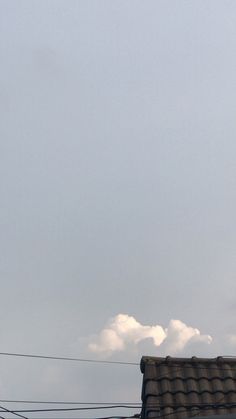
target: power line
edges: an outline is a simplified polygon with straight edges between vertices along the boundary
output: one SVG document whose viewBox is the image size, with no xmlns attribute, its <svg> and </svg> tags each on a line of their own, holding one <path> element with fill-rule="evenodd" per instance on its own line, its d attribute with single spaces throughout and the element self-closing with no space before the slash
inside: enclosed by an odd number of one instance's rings
<svg viewBox="0 0 236 419">
<path fill-rule="evenodd" d="M 5 409 L 3 410 L 14 414 L 21 417 L 25 418 L 25 416 L 20 415 L 17 413 L 22 413 L 57 412 L 65 412 L 65 411 L 69 412 L 95 410 L 103 409 L 122 408 L 128 408 L 137 409 L 142 406 L 135 406 L 118 405 L 114 406 L 107 406 L 76 408 L 66 408 L 60 409 L 62 408 L 48 409 L 38 409 L 16 410 L 13 411 Z M 188 410 L 199 409 L 199 412 L 204 409 L 207 410 L 207 409 L 226 408 L 231 408 L 236 407 L 236 403 L 208 403 L 190 404 L 192 403 L 184 404 L 174 404 L 151 404 L 147 407 L 170 408 L 177 408 L 184 407 Z M 158 416 L 160 418 L 174 414 L 176 411 L 164 415 Z M 116 418 L 122 418 L 119 416 L 113 416 Z M 187 412 L 184 409 L 183 412 Z M 111 418 L 110 416 L 106 418 Z M 130 416 L 133 417 L 135 416 Z"/>
<path fill-rule="evenodd" d="M 140 417 L 139 415 L 125 416 L 115 415 L 117 416 L 96 417 L 89 417 L 91 418 L 83 417 L 73 417 L 70 419 L 132 419 L 136 418 L 136 419 Z M 52 417 L 46 418 L 48 417 L 43 417 L 41 418 L 28 418 L 31 419 L 52 419 Z M 57 419 L 69 419 L 68 416 L 63 418 L 57 417 L 55 418 Z M 2 418 L 5 419 L 12 419 L 9 417 L 5 417 L 7 418 Z M 12 411 L 11 413 L 13 413 Z"/>
<path fill-rule="evenodd" d="M 61 408 L 41 409 L 36 409 L 14 410 L 14 412 L 30 413 L 41 412 L 54 412 L 73 411 L 83 411 L 96 410 L 111 409 L 122 408 L 133 409 L 137 409 L 141 407 L 141 405 L 137 406 L 125 405 L 110 405 L 106 406 L 97 406 L 89 407 Z"/>
<path fill-rule="evenodd" d="M 100 360 L 92 359 L 77 358 L 67 357 L 56 356 L 40 355 L 34 354 L 16 353 L 4 352 L 0 352 L 1 357 L 2 356 L 21 357 L 29 358 L 46 359 L 55 360 L 66 361 L 81 362 L 94 363 L 107 364 L 128 365 L 134 365 L 136 366 L 140 364 L 135 362 L 117 361 Z"/>
<path fill-rule="evenodd" d="M 94 417 L 94 416 L 89 418 L 85 417 L 71 417 L 71 419 L 135 419 L 139 418 L 140 417 L 136 415 L 132 416 L 120 416 L 116 415 L 118 416 L 110 416 Z M 32 419 L 52 419 L 50 416 L 49 418 L 45 417 L 39 418 L 29 418 Z M 53 419 L 70 419 L 67 415 L 66 417 L 62 418 L 58 417 L 54 418 Z M 2 418 L 5 419 L 13 419 L 9 417 L 5 417 L 7 418 Z M 0 417 L 1 419 L 1 415 Z"/>
<path fill-rule="evenodd" d="M 123 416 L 117 415 L 115 416 L 97 417 L 88 418 L 84 417 L 73 417 L 70 419 L 135 419 L 140 418 L 140 414 L 134 414 L 136 415 L 128 416 Z M 201 413 L 202 410 L 208 410 L 214 408 L 220 408 L 218 409 L 229 407 L 236 407 L 236 404 L 232 404 L 231 406 L 227 405 L 221 405 L 217 406 L 215 405 L 205 407 L 205 406 L 200 408 L 196 406 L 191 406 L 191 409 L 188 409 L 188 413 L 192 414 L 191 413 L 191 411 L 196 410 L 198 410 L 197 415 L 195 414 L 188 417 L 194 417 Z M 153 419 L 162 419 L 173 415 L 177 413 L 186 413 L 186 410 L 178 410 L 177 412 L 175 411 L 165 414 L 154 417 L 151 418 Z M 40 418 L 32 417 L 29 419 L 53 419 L 50 417 L 48 418 L 44 417 Z M 69 419 L 68 416 L 66 417 L 60 417 L 62 418 L 57 417 L 57 419 Z M 10 417 L 4 418 L 1 415 L 0 418 L 5 419 L 10 419 Z M 16 412 L 8 410 L 10 411 L 7 412 L 15 414 L 14 413 Z M 144 417 L 143 419 L 149 419 L 148 417 Z"/>
<path fill-rule="evenodd" d="M 44 404 L 73 405 L 122 405 L 139 405 L 141 404 L 140 400 L 139 402 L 91 402 L 71 401 L 55 401 L 35 400 L 19 400 L 1 399 L 0 402 L 8 403 L 12 403 L 31 404 Z"/>
<path fill-rule="evenodd" d="M 206 409 L 211 408 L 231 408 L 236 407 L 236 403 L 223 403 L 218 402 L 214 403 L 173 403 L 157 404 L 159 403 L 153 404 L 147 404 L 147 408 L 155 407 L 160 409 L 163 408 L 179 408 L 181 407 L 189 409 L 194 408 Z M 107 406 L 89 407 L 67 408 L 40 409 L 13 410 L 16 412 L 28 413 L 45 412 L 53 412 L 74 411 L 83 411 L 96 410 L 105 409 L 126 408 L 139 409 L 141 406 L 137 406 L 117 405 L 115 406 Z"/>
<path fill-rule="evenodd" d="M 5 412 L 11 413 L 19 417 L 24 419 L 28 419 L 27 417 L 22 415 L 18 413 L 16 413 L 13 411 L 6 408 L 1 405 L 0 404 L 0 408 L 4 410 L 1 410 Z"/>
<path fill-rule="evenodd" d="M 128 416 L 116 416 L 96 417 L 92 417 L 88 418 L 84 417 L 73 417 L 70 419 L 137 419 L 141 417 L 140 415 L 134 414 L 136 415 Z M 178 412 L 174 411 L 166 414 L 155 416 L 157 417 L 152 417 L 152 419 L 162 419 L 175 414 L 186 413 L 186 410 L 179 410 Z M 199 409 L 199 413 L 198 411 L 197 414 L 201 413 L 202 410 L 208 410 L 213 408 L 212 406 L 204 407 L 200 408 L 192 406 L 191 410 L 194 410 Z M 29 419 L 53 419 L 50 417 L 32 417 Z M 68 416 L 66 417 L 58 417 L 55 419 L 69 419 Z M 218 406 L 218 408 L 223 408 L 227 407 L 224 405 L 220 405 L 222 406 Z M 195 415 L 194 415 L 188 417 L 193 417 L 197 416 L 196 413 Z M 150 419 L 147 417 L 143 417 L 143 419 Z M 188 413 L 192 414 L 189 408 Z M 10 419 L 10 417 L 8 418 L 2 418 L 5 419 Z M 235 403 L 233 407 L 235 407 L 236 405 Z"/>
<path fill-rule="evenodd" d="M 107 364 L 128 365 L 139 366 L 140 364 L 139 362 L 117 361 L 102 360 L 85 358 L 79 358 L 69 357 L 55 356 L 38 354 L 20 353 L 4 352 L 0 352 L 0 356 L 17 357 L 31 358 L 38 359 L 60 360 L 61 361 L 83 362 L 90 363 Z M 194 365 L 178 365 L 178 361 L 176 362 L 177 364 L 172 364 L 167 361 L 163 360 L 163 361 L 157 363 L 156 365 L 157 367 L 162 366 L 166 366 L 178 369 L 187 368 L 194 368 Z M 201 365 L 201 369 L 212 370 L 217 369 L 223 371 L 228 371 L 228 369 L 220 366 L 220 364 L 216 367 L 209 365 Z M 236 357 L 232 356 L 223 356 L 219 358 L 235 359 L 236 363 Z M 231 371 L 236 371 L 236 368 L 230 368 Z M 201 364 L 201 359 L 199 361 Z M 214 359 L 211 360 L 214 362 Z"/>
<path fill-rule="evenodd" d="M 202 408 L 211 406 L 212 408 L 225 406 L 226 407 L 236 407 L 236 403 L 227 403 L 229 402 L 221 403 L 222 399 L 215 403 L 172 403 L 149 403 L 145 406 L 145 403 L 137 402 L 133 403 L 129 402 L 125 403 L 102 403 L 94 402 L 90 403 L 80 402 L 48 402 L 40 401 L 42 402 L 34 401 L 12 401 L 8 400 L 9 403 L 17 402 L 18 403 L 34 403 L 41 404 L 39 403 L 48 404 L 56 404 L 60 405 L 72 404 L 89 406 L 93 407 L 86 407 L 64 408 L 37 409 L 15 409 L 14 412 L 17 413 L 38 412 L 63 411 L 75 411 L 98 410 L 103 409 L 126 408 L 130 408 L 135 409 L 143 407 L 147 407 L 147 408 L 154 407 L 162 408 L 167 407 L 175 408 L 184 407 L 188 408 L 191 407 L 200 407 Z"/>
</svg>

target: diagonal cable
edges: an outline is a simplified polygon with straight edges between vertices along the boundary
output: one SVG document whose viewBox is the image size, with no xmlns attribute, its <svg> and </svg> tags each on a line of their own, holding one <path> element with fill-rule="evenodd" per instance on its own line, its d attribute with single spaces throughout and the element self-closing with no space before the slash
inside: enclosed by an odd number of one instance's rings
<svg viewBox="0 0 236 419">
<path fill-rule="evenodd" d="M 1 405 L 0 404 L 0 408 L 5 412 L 11 413 L 19 417 L 25 419 L 29 419 L 25 416 L 20 414 L 6 408 Z"/>
</svg>

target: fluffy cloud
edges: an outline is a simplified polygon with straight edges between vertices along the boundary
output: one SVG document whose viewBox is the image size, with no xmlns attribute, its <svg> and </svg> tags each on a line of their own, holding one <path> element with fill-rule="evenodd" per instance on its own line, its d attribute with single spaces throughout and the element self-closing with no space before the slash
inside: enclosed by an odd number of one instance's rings
<svg viewBox="0 0 236 419">
<path fill-rule="evenodd" d="M 199 342 L 209 344 L 213 341 L 210 335 L 201 335 L 200 331 L 196 328 L 191 327 L 186 325 L 186 324 L 179 320 L 171 320 L 169 324 L 168 328 L 165 329 L 166 335 L 166 340 L 167 346 L 171 352 L 176 353 L 180 352 L 184 349 L 186 345 L 192 342 L 198 343 Z"/>
<path fill-rule="evenodd" d="M 186 345 L 192 342 L 199 342 L 209 344 L 212 342 L 212 338 L 208 335 L 202 335 L 198 329 L 188 326 L 180 320 L 171 320 L 167 328 L 164 328 L 160 325 L 143 325 L 140 323 L 133 317 L 126 314 L 119 314 L 108 321 L 107 325 L 93 340 L 89 345 L 90 351 L 98 353 L 105 353 L 110 354 L 116 351 L 124 351 L 130 345 L 137 345 L 138 343 L 147 339 L 151 339 L 153 343 L 154 347 L 159 347 L 164 343 L 168 352 L 174 354 L 182 351 Z"/>
<path fill-rule="evenodd" d="M 236 335 L 234 334 L 230 334 L 226 336 L 226 339 L 228 343 L 234 347 L 236 347 Z"/>
</svg>

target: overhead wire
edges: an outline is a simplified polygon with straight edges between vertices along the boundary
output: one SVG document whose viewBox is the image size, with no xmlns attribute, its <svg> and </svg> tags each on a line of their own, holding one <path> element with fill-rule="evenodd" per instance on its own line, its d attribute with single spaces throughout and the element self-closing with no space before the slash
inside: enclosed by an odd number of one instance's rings
<svg viewBox="0 0 236 419">
<path fill-rule="evenodd" d="M 59 408 L 37 409 L 20 409 L 8 410 L 11 412 L 17 413 L 40 412 L 45 412 L 68 411 L 80 411 L 99 410 L 114 409 L 118 408 L 137 409 L 145 406 L 146 404 L 138 403 L 136 404 L 121 404 L 109 405 L 111 404 L 103 405 L 95 404 L 91 407 L 86 407 L 64 408 Z M 169 407 L 173 408 L 186 407 L 186 408 L 195 407 L 206 408 L 210 406 L 211 408 L 226 407 L 236 407 L 236 403 L 222 403 L 219 401 L 215 403 L 167 403 L 169 404 L 163 403 L 152 403 L 148 404 L 147 408 L 154 407 L 162 408 L 165 407 Z M 5 408 L 1 411 L 7 411 Z"/>
<path fill-rule="evenodd" d="M 117 416 L 112 416 L 98 417 L 94 417 L 94 416 L 89 418 L 87 417 L 71 417 L 71 419 L 130 419 L 139 418 L 139 415 L 125 416 L 115 415 Z M 46 418 L 48 417 L 43 417 L 35 418 L 37 417 L 32 417 L 28 419 L 52 419 L 52 417 Z M 68 416 L 66 417 L 57 417 L 54 419 L 69 419 Z M 3 419 L 12 419 L 9 417 L 7 417 Z"/>
<path fill-rule="evenodd" d="M 178 412 L 174 411 L 164 414 L 158 415 L 156 418 L 152 416 L 152 419 L 158 419 L 167 417 L 177 413 L 187 412 L 186 411 L 186 407 L 189 414 L 194 410 L 197 410 L 197 414 L 191 415 L 192 418 L 200 414 L 202 410 L 215 409 L 231 408 L 236 407 L 236 403 L 220 403 L 221 399 L 216 403 L 204 403 L 194 404 L 194 405 L 190 403 L 186 404 L 177 404 L 168 405 L 164 404 L 160 405 L 154 405 L 160 408 L 167 407 L 177 408 L 181 407 L 185 407 L 185 410 L 178 410 Z M 19 414 L 20 412 L 22 413 L 57 412 L 61 412 L 65 411 L 70 412 L 74 411 L 91 410 L 107 408 L 107 409 L 112 408 L 116 408 L 121 407 L 119 408 L 127 407 L 131 408 L 131 406 L 125 406 L 119 405 L 121 406 L 105 406 L 85 408 L 78 408 L 56 409 L 39 409 L 17 410 L 10 410 L 0 406 L 6 412 L 11 413 L 22 418 L 28 419 L 24 416 Z M 132 418 L 138 418 L 140 417 L 139 413 L 131 416 L 123 416 L 117 415 L 98 418 L 90 418 L 93 419 L 111 419 L 115 418 L 119 419 Z M 140 406 L 132 406 L 132 408 L 136 409 Z M 154 403 L 148 406 L 153 408 Z M 30 419 L 37 419 L 31 417 Z M 81 417 L 79 419 L 86 419 Z M 8 419 L 7 417 L 2 419 Z M 42 419 L 46 419 L 45 417 Z M 38 419 L 42 418 L 37 418 Z"/>
<path fill-rule="evenodd" d="M 131 416 L 124 416 L 116 415 L 112 416 L 94 417 L 71 417 L 71 419 L 136 419 L 142 417 L 138 414 L 139 415 L 135 414 Z M 188 416 L 192 418 L 194 417 L 200 414 L 203 409 L 205 410 L 212 409 L 214 405 L 213 406 L 203 407 L 199 409 L 200 408 L 192 406 L 191 410 L 189 408 L 188 412 L 190 415 Z M 178 410 L 178 412 L 175 411 L 155 416 L 152 416 L 152 419 L 162 419 L 173 415 L 177 413 L 179 414 L 182 413 L 186 413 L 186 410 Z M 52 419 L 52 417 L 47 417 L 49 418 L 42 416 L 44 417 L 32 417 L 29 419 Z M 197 408 L 198 410 L 197 414 L 191 415 L 191 411 L 196 410 Z M 67 417 L 61 417 L 61 418 L 57 416 L 56 419 L 69 419 L 67 415 Z M 221 405 L 223 406 L 218 406 L 218 408 L 225 408 L 225 405 Z M 150 418 L 144 416 L 142 419 L 148 419 Z M 6 417 L 2 419 L 10 419 L 10 417 Z M 12 414 L 14 412 L 8 411 Z M 236 404 L 233 405 L 236 406 Z"/>
<path fill-rule="evenodd" d="M 84 408 L 64 409 L 24 409 L 11 411 L 7 409 L 3 410 L 14 414 L 14 412 L 27 412 L 52 411 L 67 411 L 72 410 L 70 411 L 83 410 L 94 410 L 110 408 L 132 408 L 137 409 L 142 407 L 142 404 L 139 402 L 92 402 L 70 401 L 53 401 L 47 400 L 49 401 L 27 400 L 18 400 L 2 399 L 0 402 L 15 403 L 49 404 L 53 404 L 60 405 L 60 404 L 67 405 L 73 404 L 74 405 L 93 406 L 93 408 L 87 408 L 89 407 Z M 158 379 L 169 377 L 169 372 L 165 373 L 166 374 L 159 375 Z M 183 368 L 180 366 L 176 367 L 175 365 L 175 373 Z M 198 406 L 203 408 L 205 406 L 209 406 L 209 404 L 199 404 Z M 152 404 L 152 406 L 158 405 L 160 408 L 160 403 Z M 178 405 L 178 407 L 182 407 L 182 405 Z M 22 416 L 21 414 L 17 416 Z M 177 407 L 177 405 L 174 406 Z M 24 418 L 27 419 L 29 418 Z"/>
<path fill-rule="evenodd" d="M 236 407 L 236 403 L 222 403 L 219 402 L 215 403 L 179 403 L 157 404 L 159 403 L 148 404 L 148 408 L 153 407 L 164 408 L 168 407 L 169 408 L 181 408 L 179 407 L 188 408 L 198 408 L 202 409 L 213 408 L 231 408 Z M 14 412 L 30 413 L 41 412 L 51 412 L 74 411 L 79 411 L 100 410 L 105 409 L 126 408 L 139 409 L 141 406 L 137 406 L 117 405 L 115 406 L 107 406 L 89 407 L 67 408 L 63 408 L 41 409 L 32 409 L 18 410 L 14 410 Z"/>
<path fill-rule="evenodd" d="M 135 402 L 125 403 L 115 403 L 107 402 L 109 403 L 81 402 L 50 401 L 22 400 L 7 400 L 5 399 L 0 401 L 10 403 L 29 403 L 62 404 L 73 404 L 90 405 L 94 407 L 88 407 L 60 409 L 37 409 L 15 410 L 10 410 L 1 406 L 3 412 L 5 412 L 13 414 L 24 419 L 28 419 L 27 417 L 20 414 L 20 413 L 35 412 L 48 412 L 71 411 L 94 410 L 102 409 L 127 408 L 131 408 L 136 409 L 143 406 Z M 82 358 L 65 357 L 23 353 L 0 352 L 0 356 L 21 357 L 28 358 L 41 359 L 58 360 L 63 361 L 82 362 L 104 364 L 131 365 L 137 366 L 140 365 L 138 362 L 116 361 L 102 360 Z M 192 365 L 179 366 L 175 364 L 172 364 L 163 362 L 156 365 L 159 366 L 161 365 L 175 368 L 175 373 L 183 368 L 193 368 Z M 228 368 L 219 365 L 216 367 L 209 365 L 207 366 L 201 365 L 201 369 L 210 370 L 211 371 L 215 369 L 223 371 L 229 371 Z M 107 416 L 109 417 L 97 418 L 91 418 L 94 419 L 99 419 L 128 418 L 127 416 L 122 417 L 120 416 Z M 203 405 L 191 408 L 197 409 L 202 408 L 208 409 L 217 405 L 215 404 L 209 407 L 209 403 L 207 406 Z M 158 379 L 169 377 L 169 372 L 158 376 Z M 159 416 L 158 418 L 169 416 L 176 412 L 171 412 L 171 413 Z M 222 409 L 227 404 L 216 406 Z M 230 371 L 236 371 L 236 368 L 230 368 Z M 137 415 L 128 417 L 130 418 L 137 417 Z M 227 358 L 236 358 L 232 356 L 228 356 Z M 7 419 L 9 418 L 4 418 L 0 416 L 1 419 Z M 231 407 L 235 407 L 236 405 L 231 405 Z M 182 407 L 182 405 L 178 405 L 178 407 Z M 31 419 L 37 419 L 35 418 L 28 418 Z M 158 404 L 159 408 L 160 404 Z"/>
<path fill-rule="evenodd" d="M 127 365 L 138 366 L 141 364 L 138 362 L 134 362 L 114 360 L 101 360 L 89 358 L 85 358 L 69 357 L 49 355 L 38 354 L 24 353 L 4 352 L 0 352 L 0 356 L 15 357 L 32 358 L 37 359 L 41 359 L 58 360 L 62 361 L 81 362 L 91 363 L 106 364 Z M 166 365 L 170 368 L 170 367 L 175 368 L 182 368 L 182 366 L 180 367 L 170 363 L 168 361 L 163 361 L 157 364 L 157 366 Z M 201 369 L 212 370 L 216 369 L 216 367 L 212 366 L 201 365 Z M 236 356 L 222 356 L 222 358 L 235 359 L 236 362 Z M 228 371 L 228 369 L 218 365 L 217 370 L 219 369 Z M 193 365 L 184 365 L 184 368 L 193 368 Z M 231 371 L 234 370 L 236 371 L 236 368 L 231 368 Z"/>
<path fill-rule="evenodd" d="M 136 366 L 140 364 L 136 362 L 120 361 L 99 360 L 95 359 L 79 358 L 68 357 L 56 356 L 42 355 L 34 354 L 16 353 L 4 352 L 0 352 L 0 356 L 19 357 L 29 358 L 57 360 L 64 361 L 83 362 L 90 363 L 107 364 L 128 365 L 134 365 Z"/>
<path fill-rule="evenodd" d="M 123 405 L 121 404 L 130 405 L 139 405 L 141 404 L 140 400 L 139 402 L 91 402 L 71 401 L 57 401 L 33 400 L 16 400 L 4 399 L 0 399 L 0 402 L 8 403 L 12 403 L 31 404 L 49 404 L 68 405 Z"/>
<path fill-rule="evenodd" d="M 37 412 L 51 412 L 76 411 L 82 411 L 97 410 L 114 409 L 119 408 L 136 409 L 141 407 L 141 404 L 140 406 L 136 406 L 118 405 L 111 405 L 107 406 L 97 406 L 89 407 L 61 408 L 41 409 L 26 409 L 14 410 L 14 412 L 30 413 Z"/>
<path fill-rule="evenodd" d="M 0 408 L 3 409 L 1 410 L 5 412 L 14 414 L 14 415 L 24 419 L 29 419 L 25 416 L 20 414 L 15 412 L 15 411 L 10 410 L 6 408 L 1 405 L 0 404 Z"/>
<path fill-rule="evenodd" d="M 115 415 L 105 416 L 95 417 L 97 416 L 89 417 L 84 416 L 76 417 L 72 416 L 71 419 L 116 419 L 114 418 L 121 419 L 132 419 L 136 418 L 136 419 L 140 417 L 140 415 L 139 414 L 135 414 L 133 415 L 128 416 L 120 415 Z M 40 418 L 32 417 L 29 419 L 51 419 L 55 417 L 47 417 L 43 416 Z M 65 418 L 60 418 L 57 416 L 56 415 L 55 419 L 69 419 L 68 416 Z M 7 419 L 6 417 L 5 419 Z"/>
</svg>

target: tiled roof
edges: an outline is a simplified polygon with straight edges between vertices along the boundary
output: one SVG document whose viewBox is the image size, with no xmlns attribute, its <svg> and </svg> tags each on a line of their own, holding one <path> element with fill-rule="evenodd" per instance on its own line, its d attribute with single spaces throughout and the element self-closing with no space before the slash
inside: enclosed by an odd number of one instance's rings
<svg viewBox="0 0 236 419">
<path fill-rule="evenodd" d="M 220 357 L 212 359 L 206 358 L 176 358 L 168 357 L 164 358 L 154 357 L 143 357 L 141 361 L 141 370 L 143 374 L 142 399 L 143 404 L 142 411 L 142 419 L 163 417 L 164 416 L 171 419 L 183 419 L 189 417 L 199 416 L 222 415 L 236 413 L 236 358 L 228 358 Z"/>
</svg>

